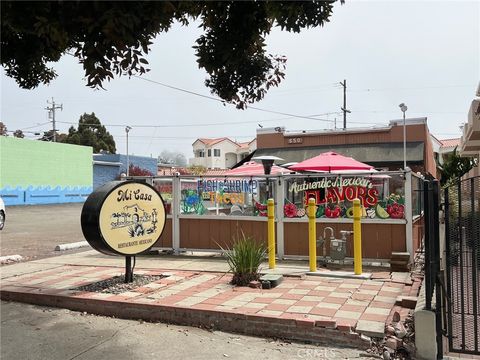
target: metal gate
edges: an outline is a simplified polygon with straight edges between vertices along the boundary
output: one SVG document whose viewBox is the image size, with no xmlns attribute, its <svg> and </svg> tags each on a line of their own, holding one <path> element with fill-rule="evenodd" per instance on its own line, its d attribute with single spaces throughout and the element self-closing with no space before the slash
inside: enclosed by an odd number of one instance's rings
<svg viewBox="0 0 480 360">
<path fill-rule="evenodd" d="M 480 176 L 459 181 L 459 182 L 446 188 L 444 193 L 445 209 L 445 223 L 446 279 L 447 297 L 446 308 L 447 332 L 449 351 L 454 352 L 472 354 L 480 354 L 480 311 L 480 185 Z"/>
<path fill-rule="evenodd" d="M 425 278 L 424 282 L 425 288 L 425 309 L 431 311 L 435 312 L 436 327 L 437 359 L 443 359 L 442 324 L 442 297 L 441 276 L 442 276 L 440 260 L 441 256 L 439 233 L 439 203 L 440 199 L 439 192 L 439 182 L 430 175 L 423 182 L 423 196 L 424 222 L 425 226 L 424 231 Z"/>
</svg>

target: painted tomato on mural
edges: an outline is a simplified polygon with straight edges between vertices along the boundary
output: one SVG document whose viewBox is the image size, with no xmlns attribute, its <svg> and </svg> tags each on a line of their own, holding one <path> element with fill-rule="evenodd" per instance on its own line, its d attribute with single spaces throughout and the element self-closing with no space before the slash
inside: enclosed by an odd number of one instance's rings
<svg viewBox="0 0 480 360">
<path fill-rule="evenodd" d="M 297 207 L 293 203 L 289 203 L 284 206 L 284 212 L 286 217 L 292 218 L 297 216 Z"/>
<path fill-rule="evenodd" d="M 390 216 L 390 218 L 395 219 L 403 219 L 404 217 L 404 205 L 402 204 L 394 203 L 390 205 L 388 205 L 386 210 L 387 212 Z"/>
<path fill-rule="evenodd" d="M 325 216 L 329 218 L 336 218 L 340 217 L 342 211 L 340 206 L 338 205 L 334 205 L 332 206 L 330 205 L 326 207 L 325 212 Z"/>
</svg>

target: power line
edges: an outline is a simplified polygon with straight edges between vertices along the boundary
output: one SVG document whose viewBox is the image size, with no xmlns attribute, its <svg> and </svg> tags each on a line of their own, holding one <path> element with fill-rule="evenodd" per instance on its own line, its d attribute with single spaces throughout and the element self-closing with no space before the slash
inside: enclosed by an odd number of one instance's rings
<svg viewBox="0 0 480 360">
<path fill-rule="evenodd" d="M 215 101 L 220 102 L 225 105 L 228 103 L 225 100 L 206 95 L 198 93 L 188 90 L 167 84 L 149 79 L 138 76 L 133 76 L 139 79 L 159 85 L 168 88 L 178 91 L 186 93 Z M 318 119 L 310 117 L 271 110 L 252 106 L 248 106 L 247 109 L 251 109 L 259 111 L 277 114 L 291 117 L 307 119 L 312 120 L 329 122 L 333 122 L 333 120 L 325 119 Z"/>
<path fill-rule="evenodd" d="M 140 135 L 129 135 L 129 138 L 139 138 L 160 139 L 182 139 L 189 140 L 193 138 L 190 135 L 189 137 L 183 136 L 185 137 L 179 136 L 160 136 Z M 251 139 L 253 137 L 250 135 L 235 135 L 231 136 L 222 136 L 220 137 L 235 138 L 247 138 Z M 125 138 L 127 136 L 125 135 L 119 135 L 115 137 L 121 138 Z"/>
<path fill-rule="evenodd" d="M 223 126 L 227 126 L 239 124 L 266 122 L 284 120 L 291 118 L 295 116 L 290 116 L 286 117 L 273 119 L 261 120 L 244 121 L 230 122 L 225 122 L 217 123 L 219 122 L 209 123 L 194 123 L 186 124 L 152 125 L 146 124 L 130 125 L 137 128 L 173 128 L 184 127 Z M 333 121 L 331 120 L 317 119 L 316 116 L 326 115 L 335 113 L 326 113 L 314 115 L 306 116 L 304 117 L 311 120 L 316 121 Z M 81 124 L 88 126 L 98 126 L 123 127 L 127 124 Z M 56 123 L 60 123 L 72 125 L 78 124 L 74 122 L 58 121 Z"/>
<path fill-rule="evenodd" d="M 390 88 L 373 88 L 355 89 L 349 91 L 356 92 L 361 92 L 380 91 L 401 90 L 415 90 L 432 89 L 453 88 L 463 87 L 467 87 L 471 88 L 471 85 L 447 85 L 443 86 L 435 86 L 413 87 L 408 87 L 402 88 L 398 87 Z"/>
<path fill-rule="evenodd" d="M 24 128 L 20 130 L 23 130 L 21 131 L 31 129 L 37 127 L 43 126 L 48 124 L 51 122 L 49 121 L 44 123 L 43 123 L 27 127 Z"/>
</svg>

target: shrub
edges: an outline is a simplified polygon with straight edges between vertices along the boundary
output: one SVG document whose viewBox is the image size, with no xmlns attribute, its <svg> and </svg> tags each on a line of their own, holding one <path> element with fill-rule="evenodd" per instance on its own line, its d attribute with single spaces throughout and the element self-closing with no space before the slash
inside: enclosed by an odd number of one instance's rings
<svg viewBox="0 0 480 360">
<path fill-rule="evenodd" d="M 231 250 L 227 248 L 225 253 L 230 270 L 233 274 L 231 284 L 239 286 L 247 286 L 251 281 L 259 280 L 259 268 L 267 253 L 266 247 L 262 244 L 255 241 L 253 237 L 247 236 L 242 232 L 240 237 L 235 240 Z"/>
</svg>

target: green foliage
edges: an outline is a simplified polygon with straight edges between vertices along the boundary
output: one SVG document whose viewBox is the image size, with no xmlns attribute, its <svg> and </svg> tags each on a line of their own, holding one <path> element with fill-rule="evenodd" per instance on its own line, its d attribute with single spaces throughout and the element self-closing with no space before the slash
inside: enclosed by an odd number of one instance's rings
<svg viewBox="0 0 480 360">
<path fill-rule="evenodd" d="M 53 141 L 53 130 L 44 131 L 42 137 L 37 140 L 44 141 Z M 56 135 L 56 142 L 64 143 L 67 136 L 67 134 L 63 133 L 59 133 L 57 130 Z"/>
<path fill-rule="evenodd" d="M 187 168 L 188 172 L 193 175 L 204 175 L 207 171 L 206 167 L 205 167 L 201 165 L 192 165 Z"/>
<path fill-rule="evenodd" d="M 2 122 L 0 122 L 0 136 L 8 136 L 7 129 L 6 125 Z"/>
<path fill-rule="evenodd" d="M 477 160 L 473 158 L 460 156 L 457 151 L 457 146 L 452 153 L 448 154 L 441 170 L 441 178 L 440 182 L 442 186 L 447 186 L 458 179 L 462 176 L 470 171 L 474 167 L 477 165 Z"/>
<path fill-rule="evenodd" d="M 129 176 L 154 176 L 154 174 L 148 170 L 140 167 L 133 164 L 130 164 L 129 167 Z"/>
<path fill-rule="evenodd" d="M 198 20 L 205 33 L 197 39 L 195 49 L 199 67 L 205 69 L 209 76 L 204 83 L 214 94 L 242 109 L 248 104 L 262 99 L 271 86 L 277 86 L 284 77 L 286 59 L 282 56 L 267 54 L 265 39 L 274 26 L 290 32 L 299 32 L 304 28 L 323 26 L 330 19 L 334 1 L 168 1 L 134 2 L 72 1 L 26 2 L 1 1 L 1 63 L 7 75 L 15 79 L 21 88 L 32 89 L 43 83 L 48 84 L 57 76 L 55 70 L 46 65 L 59 60 L 66 53 L 78 58 L 84 69 L 87 86 L 100 89 L 105 82 L 122 75 L 141 75 L 149 71 L 145 57 L 149 53 L 152 40 L 161 33 L 168 31 L 175 21 L 187 26 L 190 21 Z"/>
<path fill-rule="evenodd" d="M 94 153 L 98 153 L 101 151 L 106 151 L 110 153 L 116 153 L 116 145 L 113 137 L 101 123 L 94 113 L 88 114 L 85 113 L 80 117 L 77 130 L 74 126 L 70 127 L 68 134 L 62 142 L 93 147 Z"/>
<path fill-rule="evenodd" d="M 24 138 L 25 136 L 22 130 L 18 129 L 14 131 L 13 136 L 17 138 Z"/>
<path fill-rule="evenodd" d="M 233 273 L 232 284 L 240 286 L 246 286 L 252 281 L 259 279 L 259 270 L 260 266 L 267 254 L 267 248 L 261 243 L 256 242 L 254 238 L 247 236 L 242 232 L 240 237 L 234 240 L 233 248 L 231 250 L 227 248 L 225 252 L 230 270 Z"/>
</svg>

